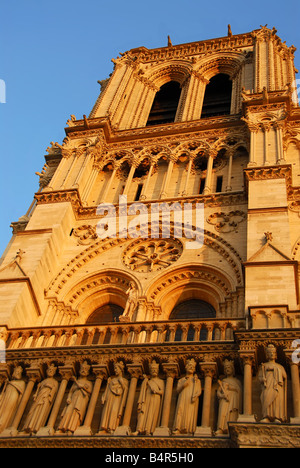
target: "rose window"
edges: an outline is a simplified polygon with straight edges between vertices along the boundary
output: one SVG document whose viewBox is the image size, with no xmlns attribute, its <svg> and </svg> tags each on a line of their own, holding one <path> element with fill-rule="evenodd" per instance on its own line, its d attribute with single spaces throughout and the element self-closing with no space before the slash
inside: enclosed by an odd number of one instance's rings
<svg viewBox="0 0 300 468">
<path fill-rule="evenodd" d="M 141 240 L 136 240 L 125 249 L 123 256 L 123 261 L 126 266 L 135 271 L 140 272 L 147 272 L 158 271 L 171 265 L 179 259 L 182 253 L 183 249 L 182 243 L 176 239 L 162 239 L 158 240 L 145 241 Z"/>
</svg>

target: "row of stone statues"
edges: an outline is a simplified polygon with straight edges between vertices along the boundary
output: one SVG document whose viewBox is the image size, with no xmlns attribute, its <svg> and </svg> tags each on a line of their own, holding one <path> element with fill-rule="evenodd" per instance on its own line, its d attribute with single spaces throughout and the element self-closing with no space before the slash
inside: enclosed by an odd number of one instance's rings
<svg viewBox="0 0 300 468">
<path fill-rule="evenodd" d="M 271 345 L 266 349 L 267 361 L 261 365 L 258 375 L 261 386 L 262 422 L 282 422 L 287 420 L 286 400 L 287 391 L 287 376 L 283 367 L 275 361 L 276 355 L 276 348 Z M 137 412 L 138 416 L 136 430 L 132 435 L 153 435 L 160 423 L 165 391 L 165 381 L 159 377 L 159 364 L 153 360 L 149 367 L 150 375 L 144 375 L 137 403 Z M 201 382 L 196 372 L 196 362 L 193 358 L 187 360 L 185 368 L 186 375 L 177 381 L 177 398 L 173 429 L 174 435 L 195 433 L 198 416 L 199 398 L 202 392 Z M 105 390 L 101 398 L 102 407 L 99 435 L 113 434 L 121 423 L 128 395 L 129 381 L 124 377 L 125 367 L 123 361 L 114 363 L 114 375 L 108 378 Z M 78 427 L 82 426 L 93 389 L 93 384 L 88 378 L 90 371 L 90 365 L 86 362 L 82 362 L 78 378 L 72 377 L 73 382 L 67 397 L 66 403 L 63 409 L 57 431 L 59 433 L 74 433 Z M 218 381 L 219 385 L 217 395 L 219 403 L 216 435 L 227 433 L 229 421 L 237 421 L 239 415 L 242 411 L 242 386 L 240 380 L 235 377 L 233 361 L 225 360 L 223 364 L 225 377 Z M 26 433 L 34 434 L 45 426 L 58 391 L 59 385 L 54 376 L 57 370 L 53 363 L 47 367 L 47 377 L 38 384 L 33 400 L 22 429 Z M 25 390 L 25 383 L 22 377 L 22 366 L 16 366 L 11 379 L 5 382 L 0 399 L 0 433 L 11 424 Z"/>
</svg>

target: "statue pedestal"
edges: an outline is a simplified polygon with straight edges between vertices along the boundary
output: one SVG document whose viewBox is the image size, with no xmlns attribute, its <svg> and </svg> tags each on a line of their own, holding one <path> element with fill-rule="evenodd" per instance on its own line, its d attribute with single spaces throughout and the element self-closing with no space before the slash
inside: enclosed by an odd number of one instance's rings
<svg viewBox="0 0 300 468">
<path fill-rule="evenodd" d="M 74 435 L 75 436 L 91 436 L 92 434 L 91 428 L 87 426 L 80 426 L 75 430 Z"/>
<path fill-rule="evenodd" d="M 290 418 L 290 424 L 299 425 L 300 425 L 300 417 L 294 417 Z"/>
<path fill-rule="evenodd" d="M 211 427 L 202 426 L 198 426 L 197 425 L 196 430 L 194 434 L 194 437 L 212 437 L 212 431 Z"/>
<path fill-rule="evenodd" d="M 170 436 L 171 432 L 169 428 L 167 427 L 157 427 L 154 432 L 153 435 L 155 437 L 166 437 Z"/>
<path fill-rule="evenodd" d="M 40 428 L 38 432 L 36 434 L 37 437 L 42 437 L 53 436 L 55 431 L 53 427 L 50 427 L 47 426 Z"/>
<path fill-rule="evenodd" d="M 130 436 L 131 434 L 131 428 L 128 426 L 121 426 L 117 427 L 114 433 L 114 436 Z"/>
<path fill-rule="evenodd" d="M 0 435 L 1 438 L 13 437 L 17 436 L 18 432 L 16 428 L 12 427 L 9 427 L 5 429 Z"/>
<path fill-rule="evenodd" d="M 237 422 L 254 423 L 256 423 L 256 420 L 253 414 L 247 415 L 249 414 L 240 414 L 238 417 L 238 418 Z"/>
</svg>

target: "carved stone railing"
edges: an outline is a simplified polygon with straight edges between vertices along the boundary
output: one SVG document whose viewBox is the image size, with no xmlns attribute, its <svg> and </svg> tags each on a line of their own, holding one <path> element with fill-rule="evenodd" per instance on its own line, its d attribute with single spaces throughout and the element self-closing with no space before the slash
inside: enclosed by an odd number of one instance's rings
<svg viewBox="0 0 300 468">
<path fill-rule="evenodd" d="M 194 320 L 143 322 L 121 322 L 96 325 L 66 326 L 41 327 L 12 329 L 7 330 L 6 349 L 25 349 L 40 348 L 86 346 L 134 344 L 186 342 L 219 341 L 232 341 L 234 331 L 244 329 L 246 323 L 241 319 L 213 319 Z"/>
</svg>

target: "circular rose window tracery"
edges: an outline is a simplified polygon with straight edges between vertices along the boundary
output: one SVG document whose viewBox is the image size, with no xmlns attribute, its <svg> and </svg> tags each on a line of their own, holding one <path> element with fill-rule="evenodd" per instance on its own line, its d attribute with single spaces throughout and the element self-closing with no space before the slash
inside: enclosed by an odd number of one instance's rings
<svg viewBox="0 0 300 468">
<path fill-rule="evenodd" d="M 130 244 L 125 250 L 123 254 L 123 263 L 132 270 L 139 272 L 147 272 L 158 271 L 171 265 L 179 259 L 183 250 L 183 244 L 177 239 L 160 239 L 154 240 L 137 240 Z"/>
</svg>

